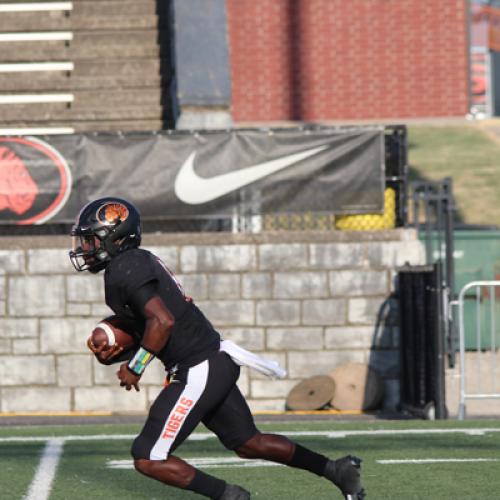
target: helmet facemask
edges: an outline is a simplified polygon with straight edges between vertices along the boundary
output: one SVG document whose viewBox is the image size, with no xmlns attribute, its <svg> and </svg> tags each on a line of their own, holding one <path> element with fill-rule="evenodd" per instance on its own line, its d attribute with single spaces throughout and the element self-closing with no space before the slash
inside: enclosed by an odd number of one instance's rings
<svg viewBox="0 0 500 500">
<path fill-rule="evenodd" d="M 72 232 L 72 251 L 69 252 L 70 259 L 76 270 L 80 272 L 87 271 L 94 273 L 101 271 L 109 260 L 109 256 L 102 244 L 101 240 L 91 231 L 83 231 L 79 228 L 74 228 Z"/>
</svg>

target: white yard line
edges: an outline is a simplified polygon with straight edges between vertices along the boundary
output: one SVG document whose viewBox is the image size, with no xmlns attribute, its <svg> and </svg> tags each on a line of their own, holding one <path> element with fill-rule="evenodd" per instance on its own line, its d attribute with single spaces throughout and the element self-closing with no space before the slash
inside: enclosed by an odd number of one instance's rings
<svg viewBox="0 0 500 500">
<path fill-rule="evenodd" d="M 301 431 L 289 433 L 291 435 L 298 435 L 323 436 L 333 438 L 339 438 L 351 436 L 391 435 L 395 435 L 399 434 L 406 435 L 448 434 L 483 435 L 490 432 L 500 432 L 500 428 L 446 428 L 442 429 L 384 429 L 355 431 L 325 431 L 303 432 Z"/>
<path fill-rule="evenodd" d="M 43 452 L 41 460 L 31 484 L 24 500 L 44 500 L 48 499 L 51 490 L 52 484 L 63 449 L 64 443 L 64 438 L 51 438 L 48 441 Z"/>
<path fill-rule="evenodd" d="M 248 460 L 237 457 L 192 457 L 183 459 L 193 466 L 201 469 L 212 468 L 235 468 L 258 467 L 283 466 L 282 464 L 261 460 Z M 464 458 L 460 459 L 452 458 L 429 458 L 427 459 L 388 459 L 376 460 L 377 463 L 385 465 L 404 464 L 423 464 L 446 463 L 488 462 L 498 462 L 500 459 L 492 458 Z M 106 467 L 110 469 L 134 469 L 133 460 L 107 460 Z"/>
<path fill-rule="evenodd" d="M 275 432 L 292 437 L 313 437 L 338 438 L 343 438 L 351 436 L 374 436 L 397 435 L 419 435 L 442 434 L 462 434 L 474 436 L 480 436 L 490 433 L 496 433 L 500 432 L 500 428 L 447 428 L 443 429 L 386 429 L 355 431 L 288 431 L 284 430 Z M 100 434 L 98 435 L 75 435 L 59 436 L 64 441 L 81 441 L 104 440 L 121 440 L 134 439 L 137 434 Z M 47 441 L 55 438 L 52 436 L 22 436 L 16 437 L 0 437 L 0 442 L 28 442 Z M 199 441 L 217 438 L 213 433 L 193 433 L 187 438 L 190 440 Z"/>
<path fill-rule="evenodd" d="M 194 457 L 190 458 L 182 458 L 194 467 L 205 469 L 206 468 L 224 467 L 233 468 L 263 467 L 282 466 L 282 464 L 261 460 L 248 460 L 237 457 Z M 106 463 L 106 467 L 112 469 L 134 469 L 133 460 L 108 460 Z"/>
<path fill-rule="evenodd" d="M 69 441 L 84 441 L 107 440 L 126 440 L 133 439 L 138 435 L 134 434 L 103 434 L 99 435 L 76 435 L 62 436 L 60 437 L 64 442 Z M 53 439 L 53 436 L 22 436 L 18 437 L 8 437 L 0 438 L 0 442 L 42 442 L 47 441 Z"/>
<path fill-rule="evenodd" d="M 500 459 L 492 458 L 464 458 L 460 459 L 454 458 L 437 458 L 433 459 L 399 459 L 379 460 L 375 461 L 380 464 L 420 464 L 443 463 L 453 463 L 476 462 L 496 462 L 500 461 Z"/>
</svg>

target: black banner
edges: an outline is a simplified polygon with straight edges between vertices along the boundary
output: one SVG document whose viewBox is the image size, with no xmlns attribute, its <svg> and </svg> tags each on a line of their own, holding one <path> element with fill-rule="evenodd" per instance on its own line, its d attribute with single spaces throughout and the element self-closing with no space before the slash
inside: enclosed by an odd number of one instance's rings
<svg viewBox="0 0 500 500">
<path fill-rule="evenodd" d="M 82 205 L 96 198 L 112 195 L 128 199 L 136 204 L 145 220 L 163 220 L 173 218 L 226 217 L 233 215 L 242 203 L 250 203 L 255 214 L 277 213 L 324 212 L 341 214 L 381 212 L 383 208 L 384 170 L 384 133 L 382 129 L 344 129 L 321 128 L 315 129 L 243 130 L 122 134 L 83 134 L 35 137 L 0 137 L 0 224 L 72 223 Z"/>
</svg>

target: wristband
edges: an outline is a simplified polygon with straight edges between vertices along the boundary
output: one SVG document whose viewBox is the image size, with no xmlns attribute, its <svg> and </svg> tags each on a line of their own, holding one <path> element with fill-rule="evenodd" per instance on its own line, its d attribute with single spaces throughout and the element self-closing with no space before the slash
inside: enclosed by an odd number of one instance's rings
<svg viewBox="0 0 500 500">
<path fill-rule="evenodd" d="M 141 376 L 148 364 L 154 359 L 155 355 L 146 349 L 141 346 L 130 361 L 127 366 L 129 370 L 133 372 L 136 375 Z"/>
</svg>

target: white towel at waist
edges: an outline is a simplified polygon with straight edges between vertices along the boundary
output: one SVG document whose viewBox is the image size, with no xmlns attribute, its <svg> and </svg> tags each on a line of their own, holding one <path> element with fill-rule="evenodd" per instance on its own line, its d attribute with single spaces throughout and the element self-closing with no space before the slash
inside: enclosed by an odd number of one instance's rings
<svg viewBox="0 0 500 500">
<path fill-rule="evenodd" d="M 277 361 L 266 359 L 242 348 L 233 342 L 228 340 L 223 340 L 221 343 L 220 350 L 227 353 L 235 363 L 241 366 L 247 366 L 254 369 L 267 376 L 271 377 L 284 378 L 286 375 L 286 371 L 280 367 Z"/>
</svg>

